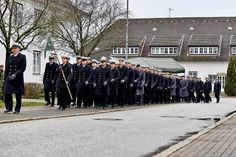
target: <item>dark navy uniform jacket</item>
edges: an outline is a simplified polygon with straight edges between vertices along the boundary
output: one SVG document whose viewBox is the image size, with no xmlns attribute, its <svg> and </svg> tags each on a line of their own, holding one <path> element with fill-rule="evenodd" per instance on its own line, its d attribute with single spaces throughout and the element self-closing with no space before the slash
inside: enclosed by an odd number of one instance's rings
<svg viewBox="0 0 236 157">
<path fill-rule="evenodd" d="M 112 72 L 113 80 L 114 81 L 110 82 L 109 87 L 110 91 L 110 95 L 118 95 L 118 87 L 120 79 L 120 73 L 118 69 L 116 68 L 115 68 L 111 70 Z"/>
<path fill-rule="evenodd" d="M 55 86 L 56 80 L 57 74 L 56 76 L 56 71 L 58 67 L 58 64 L 54 62 L 52 64 L 48 63 L 46 65 L 44 74 L 43 78 L 44 88 L 45 91 L 55 91 Z"/>
<path fill-rule="evenodd" d="M 218 81 L 218 83 L 214 83 L 214 92 L 217 94 L 221 93 L 221 85 Z"/>
<path fill-rule="evenodd" d="M 12 55 L 11 54 L 9 58 L 7 67 L 6 68 L 5 77 L 4 81 L 5 80 L 4 92 L 10 94 L 24 94 L 24 78 L 23 74 L 26 68 L 26 56 L 22 54 L 19 53 L 17 56 Z M 11 75 L 12 75 L 14 74 L 17 76 L 12 80 L 9 79 Z"/>
<path fill-rule="evenodd" d="M 112 72 L 110 67 L 108 66 L 106 66 L 104 67 L 101 66 L 97 68 L 94 74 L 94 80 L 96 85 L 95 92 L 96 95 L 101 95 L 106 96 L 104 95 L 109 95 L 109 87 L 108 83 L 109 85 L 111 78 L 112 80 Z"/>
<path fill-rule="evenodd" d="M 81 95 L 88 94 L 89 92 L 89 83 L 92 78 L 92 70 L 90 66 L 89 65 L 85 65 L 84 68 L 82 65 L 78 65 L 80 66 L 77 66 L 77 74 L 76 87 L 76 91 L 77 95 Z"/>
<path fill-rule="evenodd" d="M 195 87 L 195 91 L 198 92 L 203 92 L 204 90 L 204 85 L 203 81 L 196 81 Z"/>
<path fill-rule="evenodd" d="M 122 83 L 120 82 L 119 86 L 120 90 L 123 90 L 127 88 L 128 86 L 128 78 L 129 72 L 127 67 L 123 66 L 118 68 L 120 72 L 120 80 L 124 80 L 126 82 Z"/>
<path fill-rule="evenodd" d="M 63 77 L 62 70 L 63 70 L 66 80 L 66 82 L 70 83 L 69 82 L 71 81 L 72 77 L 72 66 L 69 64 L 64 64 L 66 65 L 61 64 L 60 67 L 61 65 L 61 70 L 59 67 L 57 70 L 57 77 L 56 84 L 56 88 L 66 88 L 66 86 L 65 81 Z"/>
<path fill-rule="evenodd" d="M 210 81 L 206 81 L 204 84 L 204 92 L 209 93 L 213 92 L 212 91 L 212 85 Z"/>
</svg>

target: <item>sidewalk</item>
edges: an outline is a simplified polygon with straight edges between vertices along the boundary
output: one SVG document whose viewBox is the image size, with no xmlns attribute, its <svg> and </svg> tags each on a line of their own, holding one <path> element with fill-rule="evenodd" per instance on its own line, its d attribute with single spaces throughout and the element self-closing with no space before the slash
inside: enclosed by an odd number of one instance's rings
<svg viewBox="0 0 236 157">
<path fill-rule="evenodd" d="M 179 143 L 179 144 L 173 146 L 161 153 L 156 155 L 155 157 L 236 157 L 236 114 L 233 114 L 233 115 L 220 122 L 215 126 L 204 131 L 199 133 L 199 134 L 189 138 L 184 141 Z"/>
</svg>

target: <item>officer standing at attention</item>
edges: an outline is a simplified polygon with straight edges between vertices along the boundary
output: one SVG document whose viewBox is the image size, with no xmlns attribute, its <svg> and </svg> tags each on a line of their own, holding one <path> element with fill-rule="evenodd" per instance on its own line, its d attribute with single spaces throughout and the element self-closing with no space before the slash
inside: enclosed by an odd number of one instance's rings
<svg viewBox="0 0 236 157">
<path fill-rule="evenodd" d="M 49 58 L 49 62 L 46 65 L 44 74 L 43 79 L 44 88 L 45 98 L 46 103 L 47 101 L 46 106 L 47 106 L 51 104 L 51 107 L 54 107 L 55 101 L 55 93 L 56 89 L 55 87 L 56 75 L 56 71 L 58 67 L 58 64 L 54 62 L 54 56 L 50 56 Z M 51 93 L 51 101 L 50 98 L 50 91 Z"/>
<path fill-rule="evenodd" d="M 89 83 L 92 77 L 92 71 L 90 66 L 88 65 L 87 64 L 87 59 L 86 57 L 82 57 L 81 60 L 82 60 L 81 65 L 80 64 L 77 68 L 78 77 L 77 78 L 76 85 L 77 103 L 77 108 L 81 108 L 82 107 L 82 103 L 83 101 L 83 106 L 84 108 L 88 107 L 89 101 Z"/>
<path fill-rule="evenodd" d="M 114 61 L 110 61 L 110 64 L 113 77 L 110 81 L 109 88 L 110 92 L 108 93 L 110 94 L 109 97 L 109 102 L 112 108 L 116 105 L 118 93 L 118 86 L 120 77 L 120 73 L 118 69 L 119 68 L 114 67 L 116 66 L 116 63 Z"/>
<path fill-rule="evenodd" d="M 62 63 L 59 67 L 57 71 L 57 75 L 58 75 L 56 82 L 56 89 L 58 101 L 59 108 L 57 109 L 61 110 L 65 110 L 66 107 L 69 101 L 67 101 L 71 98 L 69 96 L 69 92 L 67 86 L 69 86 L 69 84 L 72 78 L 72 69 L 70 65 L 69 64 L 69 57 L 67 55 L 63 55 L 65 56 L 62 56 Z M 63 74 L 64 72 L 65 79 L 67 80 L 64 80 Z"/>
<path fill-rule="evenodd" d="M 119 59 L 119 67 L 118 67 L 120 74 L 119 90 L 118 96 L 119 104 L 122 108 L 125 104 L 126 106 L 126 102 L 128 93 L 127 94 L 128 86 L 128 77 L 129 73 L 128 69 L 125 65 L 124 59 Z"/>
<path fill-rule="evenodd" d="M 6 110 L 3 112 L 7 113 L 12 111 L 13 109 L 13 99 L 12 94 L 15 94 L 16 96 L 16 104 L 15 111 L 12 113 L 17 114 L 19 114 L 21 109 L 22 98 L 22 94 L 24 94 L 24 78 L 23 74 L 26 68 L 26 56 L 20 53 L 21 47 L 17 45 L 13 45 L 11 48 L 12 53 L 9 57 L 8 62 L 6 69 L 5 76 L 5 84 L 4 88 L 5 98 L 5 102 Z"/>
<path fill-rule="evenodd" d="M 76 84 L 78 77 L 78 68 L 81 64 L 81 58 L 80 56 L 76 56 L 76 63 L 72 65 L 73 76 L 70 84 L 71 86 L 71 91 L 73 99 L 72 102 L 72 106 L 76 106 Z"/>
<path fill-rule="evenodd" d="M 107 101 L 109 93 L 109 85 L 110 81 L 112 78 L 112 73 L 111 69 L 107 64 L 107 58 L 102 56 L 100 60 L 101 64 L 97 69 L 95 72 L 94 77 L 95 93 L 97 97 L 97 107 L 102 107 L 104 109 L 107 105 Z"/>
</svg>

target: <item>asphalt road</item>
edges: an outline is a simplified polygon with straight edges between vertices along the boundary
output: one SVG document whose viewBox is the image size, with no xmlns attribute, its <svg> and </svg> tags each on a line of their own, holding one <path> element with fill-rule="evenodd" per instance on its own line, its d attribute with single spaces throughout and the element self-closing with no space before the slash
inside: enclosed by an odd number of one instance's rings
<svg viewBox="0 0 236 157">
<path fill-rule="evenodd" d="M 225 99 L 219 104 L 212 103 L 208 104 L 176 104 L 153 107 L 136 110 L 87 116 L 65 118 L 44 120 L 5 124 L 0 124 L 0 157 L 132 157 L 147 156 L 154 152 L 160 147 L 172 142 L 176 137 L 185 135 L 188 132 L 193 132 L 201 130 L 205 127 L 214 124 L 213 118 L 221 118 L 228 113 L 236 110 L 236 99 Z"/>
</svg>

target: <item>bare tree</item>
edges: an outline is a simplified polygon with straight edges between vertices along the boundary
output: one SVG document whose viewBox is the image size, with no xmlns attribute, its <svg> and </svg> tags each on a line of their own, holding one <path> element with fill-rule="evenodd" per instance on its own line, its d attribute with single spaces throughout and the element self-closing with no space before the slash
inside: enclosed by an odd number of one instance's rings
<svg viewBox="0 0 236 157">
<path fill-rule="evenodd" d="M 52 30 L 51 29 L 51 34 L 54 38 L 63 48 L 71 50 L 75 54 L 83 56 L 90 56 L 96 47 L 103 38 L 106 31 L 117 19 L 125 14 L 124 8 L 122 3 L 118 0 L 68 0 L 66 2 L 70 11 L 62 13 L 55 11 L 53 17 L 55 24 Z"/>
<path fill-rule="evenodd" d="M 44 18 L 46 15 L 49 4 L 49 0 L 32 0 L 27 2 L 25 1 L 19 1 L 21 2 L 13 0 L 0 0 L 0 44 L 2 44 L 5 48 L 6 55 L 6 59 L 5 66 L 7 66 L 7 63 L 10 53 L 11 44 L 14 43 L 20 44 L 23 50 L 24 50 L 28 48 L 43 32 L 48 26 L 45 19 Z"/>
</svg>

